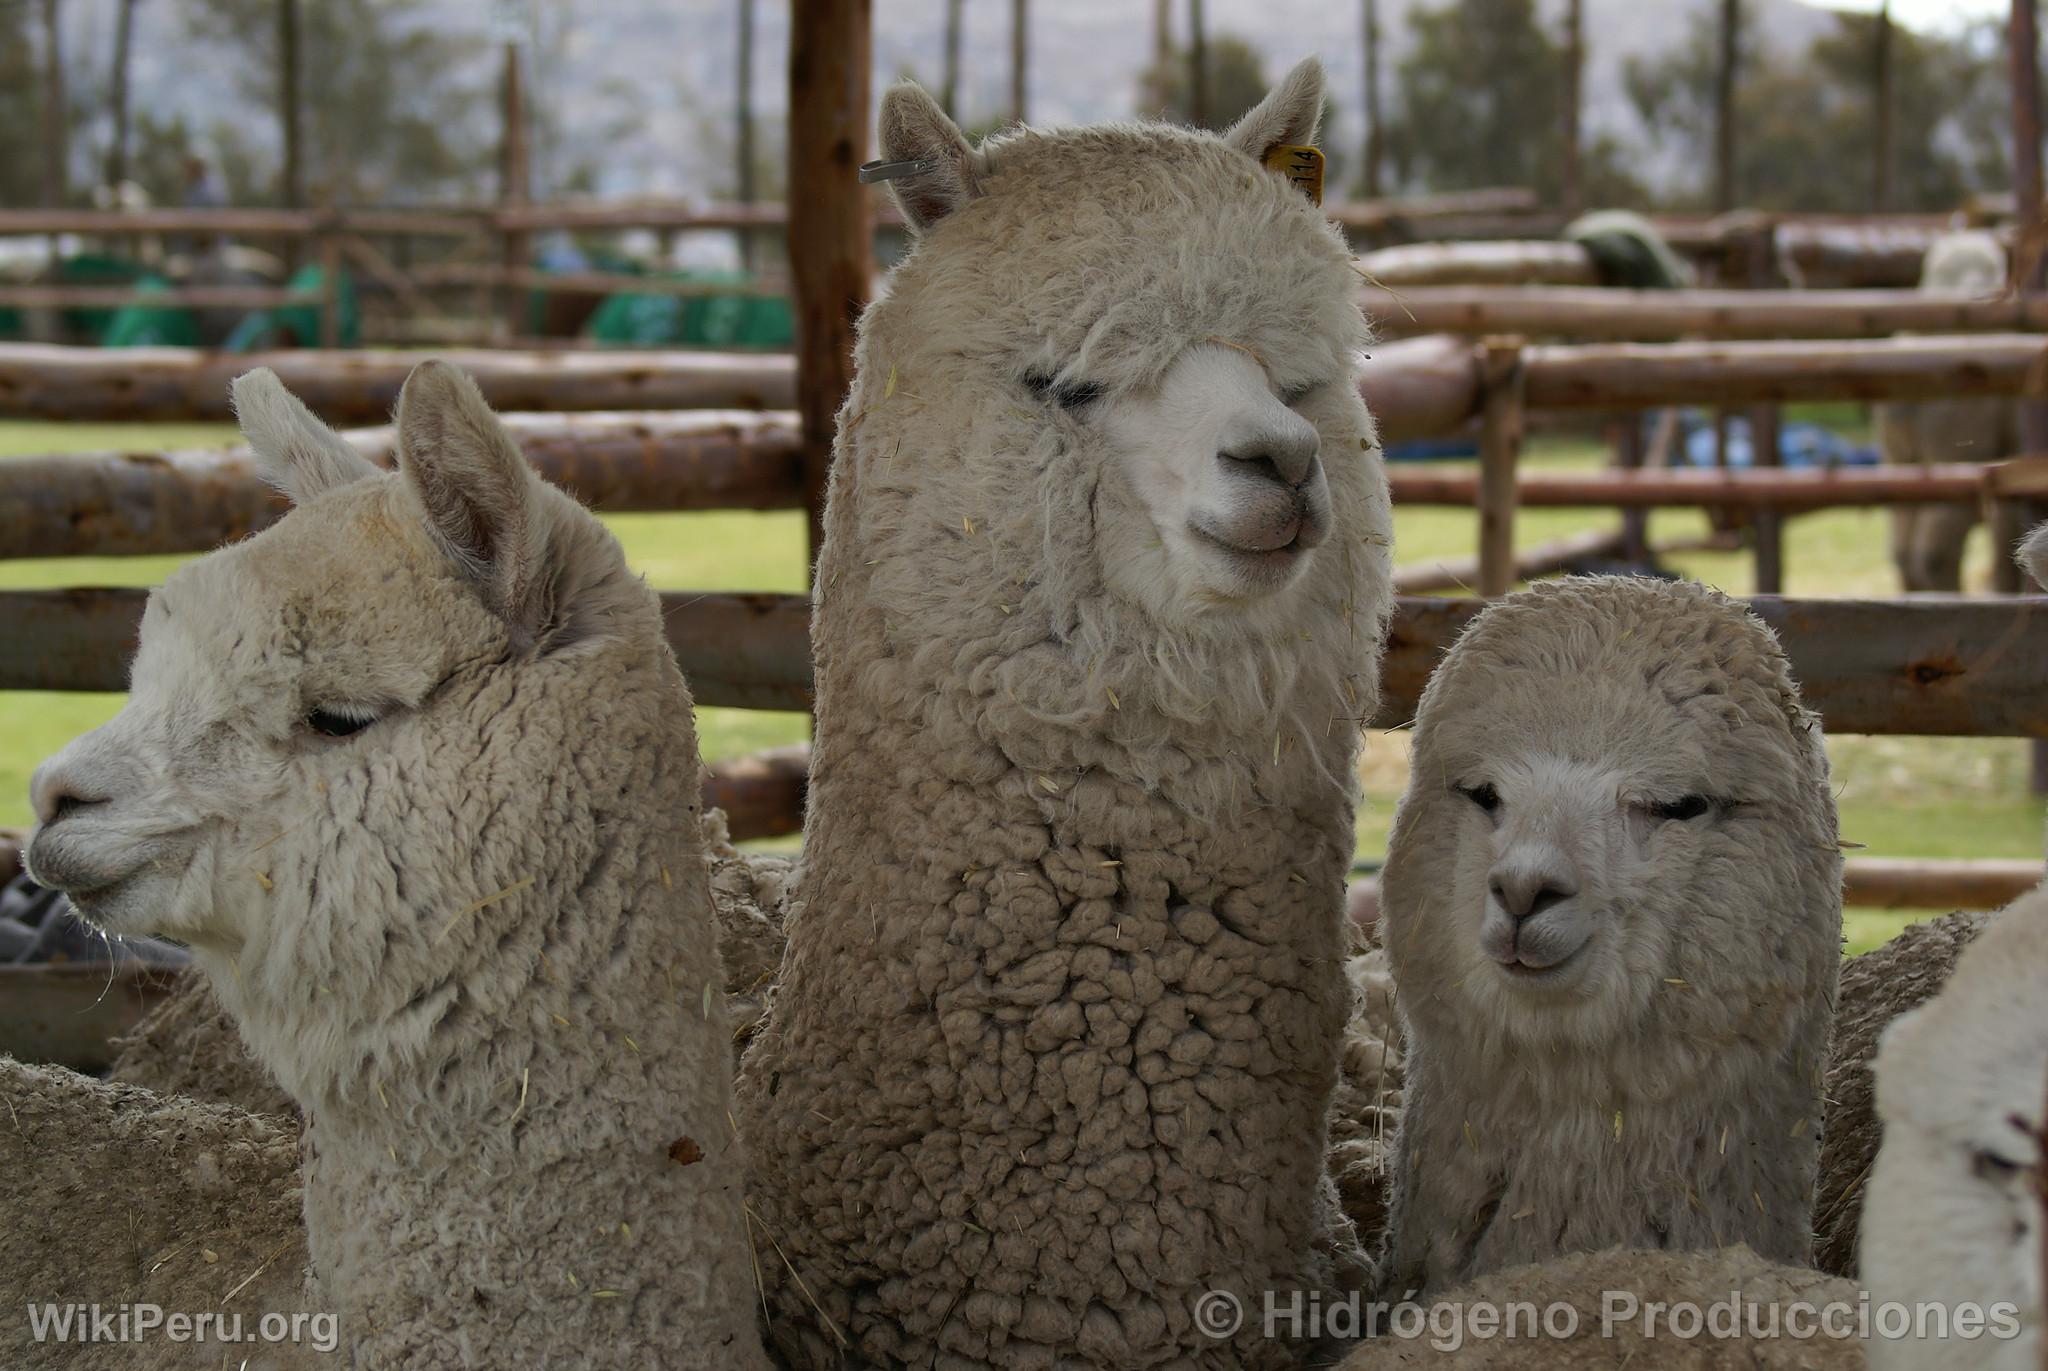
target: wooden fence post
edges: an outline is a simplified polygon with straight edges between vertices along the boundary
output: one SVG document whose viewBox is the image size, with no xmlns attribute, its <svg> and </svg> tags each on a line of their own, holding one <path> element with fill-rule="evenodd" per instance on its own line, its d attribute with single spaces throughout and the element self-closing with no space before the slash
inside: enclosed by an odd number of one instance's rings
<svg viewBox="0 0 2048 1371">
<path fill-rule="evenodd" d="M 502 86 L 502 121 L 500 206 L 508 209 L 525 207 L 530 197 L 529 162 L 525 104 L 519 42 L 507 41 L 504 46 Z M 525 233 L 506 228 L 501 235 L 501 263 L 504 274 L 504 316 L 509 340 L 517 340 L 525 331 L 527 293 L 517 279 L 527 265 L 529 239 Z"/>
<path fill-rule="evenodd" d="M 787 228 L 796 321 L 797 400 L 802 429 L 805 502 L 810 515 L 810 563 L 813 567 L 823 534 L 822 517 L 838 408 L 851 385 L 855 325 L 869 295 L 872 252 L 869 200 L 857 172 L 867 157 L 870 113 L 870 30 L 872 0 L 805 0 L 797 6 L 790 37 L 787 198 L 806 210 L 790 216 Z"/>
<path fill-rule="evenodd" d="M 1524 379 L 1521 338 L 1490 338 L 1483 341 L 1480 354 L 1481 421 L 1478 503 L 1479 521 L 1478 593 L 1490 599 L 1511 591 L 1516 577 L 1513 544 L 1517 497 L 1517 469 L 1524 432 Z"/>
</svg>

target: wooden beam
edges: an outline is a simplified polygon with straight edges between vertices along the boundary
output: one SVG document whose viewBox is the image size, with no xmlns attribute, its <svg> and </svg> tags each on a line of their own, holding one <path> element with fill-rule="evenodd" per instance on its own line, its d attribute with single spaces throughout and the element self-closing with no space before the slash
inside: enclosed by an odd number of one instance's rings
<svg viewBox="0 0 2048 1371">
<path fill-rule="evenodd" d="M 105 453 L 19 458 L 0 463 L 0 558 L 158 555 L 201 552 L 270 525 L 289 507 L 259 475 L 245 448 L 164 453 Z M 675 413 L 573 416 L 506 415 L 507 426 L 543 477 L 603 512 L 800 508 L 801 448 L 793 415 L 689 410 Z M 387 427 L 345 434 L 356 448 L 386 467 L 393 461 L 393 431 Z"/>
<path fill-rule="evenodd" d="M 1887 601 L 1757 598 L 1748 606 L 1774 629 L 1788 653 L 1805 701 L 1834 733 L 2048 737 L 2048 598 L 1921 597 Z M 811 702 L 807 596 L 663 592 L 669 638 L 699 705 L 802 711 Z M 11 649 L 0 661 L 0 689 L 121 691 L 145 596 L 144 590 L 0 591 L 0 637 Z M 1396 727 L 1411 719 L 1424 682 L 1483 602 L 1466 599 L 1403 598 L 1397 602 L 1384 657 L 1382 702 L 1373 727 Z"/>
<path fill-rule="evenodd" d="M 39 119 L 41 138 L 41 196 L 44 206 L 61 207 L 67 197 L 68 111 L 65 87 L 59 0 L 42 0 L 42 83 Z"/>
<path fill-rule="evenodd" d="M 813 564 L 822 538 L 822 518 L 838 409 L 851 387 L 856 323 L 869 297 L 872 256 L 869 198 L 857 178 L 869 146 L 871 0 L 805 0 L 797 6 L 791 29 L 789 65 L 789 194 L 802 197 L 806 212 L 790 221 L 788 235 L 797 334 L 796 389 L 804 442 L 805 500 L 811 517 L 810 560 Z"/>
<path fill-rule="evenodd" d="M 2048 387 L 2048 347 L 2041 338 L 2016 334 L 1943 338 L 1909 338 L 1831 342 L 1775 341 L 1716 343 L 1545 345 L 1529 348 L 1526 359 L 1528 402 L 1531 409 L 1603 409 L 1650 408 L 1678 404 L 1723 404 L 1833 400 L 1923 399 L 1956 396 L 2038 394 Z"/>
<path fill-rule="evenodd" d="M 1360 297 L 1363 310 L 1386 337 L 1446 332 L 1476 337 L 1499 333 L 1588 341 L 1763 340 L 1826 340 L 1920 333 L 2048 332 L 2048 296 L 1983 296 L 1903 290 L 1706 290 L 1660 291 L 1532 285 L 1495 286 L 1408 284 L 1397 289 L 1367 288 Z"/>
<path fill-rule="evenodd" d="M 1563 570 L 1590 559 L 1614 557 L 1624 553 L 1624 531 L 1617 529 L 1592 529 L 1534 546 L 1514 556 L 1514 580 L 1530 580 Z M 1393 568 L 1393 582 L 1397 595 L 1420 595 L 1455 589 L 1468 589 L 1477 584 L 1480 574 L 1477 557 L 1420 562 Z"/>
<path fill-rule="evenodd" d="M 1723 213 L 1734 209 L 1738 194 L 1736 171 L 1736 76 L 1739 55 L 1740 0 L 1720 0 L 1719 49 L 1715 75 L 1715 178 L 1713 192 L 1715 207 Z"/>
<path fill-rule="evenodd" d="M 1382 195 L 1381 169 L 1384 143 L 1382 109 L 1380 95 L 1380 40 L 1378 0 L 1361 0 L 1362 17 L 1363 104 L 1365 131 L 1362 153 L 1361 189 L 1367 197 L 1376 198 Z"/>
<path fill-rule="evenodd" d="M 807 797 L 810 750 L 807 745 L 794 745 L 710 764 L 702 791 L 704 805 L 725 811 L 729 836 L 735 841 L 785 835 L 801 831 Z"/>
<path fill-rule="evenodd" d="M 1896 908 L 1950 911 L 1956 909 L 1996 910 L 2042 883 L 2045 873 L 2041 860 L 1975 859 L 1956 860 L 1851 856 L 1844 863 L 1844 904 L 1869 908 Z"/>
<path fill-rule="evenodd" d="M 1410 322 L 1402 303 L 1408 290 L 1419 287 L 1598 286 L 1598 274 L 1589 256 L 1579 244 L 1559 241 L 1417 242 L 1374 250 L 1360 256 L 1356 266 L 1369 287 L 1366 310 L 1391 330 L 1405 333 L 1434 331 L 1428 323 Z"/>
<path fill-rule="evenodd" d="M 283 205 L 296 209 L 307 204 L 302 132 L 302 96 L 301 92 L 302 56 L 300 0 L 278 0 L 278 114 L 281 136 L 280 199 Z"/>
<path fill-rule="evenodd" d="M 1028 118 L 1029 72 L 1029 23 L 1028 0 L 1010 0 L 1010 63 L 1009 112 L 1012 123 L 1025 124 Z"/>
<path fill-rule="evenodd" d="M 323 298 L 323 291 L 265 286 L 210 286 L 146 288 L 131 286 L 38 285 L 0 285 L 0 307 L 67 309 L 117 309 L 129 306 L 168 308 L 272 309 L 295 305 L 318 305 Z"/>
<path fill-rule="evenodd" d="M 1525 472 L 1516 483 L 1516 502 L 1523 507 L 1652 509 L 1661 508 L 1722 508 L 1793 513 L 1835 508 L 1900 505 L 1939 501 L 1976 500 L 1984 491 L 1990 467 L 1973 464 L 1946 464 L 1912 468 L 1892 466 L 1807 469 L 1732 469 L 1664 468 Z M 1473 508 L 1480 498 L 1482 483 L 1476 471 L 1402 464 L 1388 474 L 1395 504 Z"/>
<path fill-rule="evenodd" d="M 1566 0 L 1564 63 L 1565 88 L 1563 130 L 1564 165 L 1563 170 L 1563 200 L 1566 214 L 1580 214 L 1584 204 L 1581 121 L 1582 117 L 1584 54 L 1582 0 Z"/>
<path fill-rule="evenodd" d="M 1490 598 L 1505 595 L 1513 586 L 1515 577 L 1514 538 L 1518 468 L 1525 428 L 1522 350 L 1520 339 L 1488 339 L 1482 346 L 1480 356 L 1481 420 L 1477 500 L 1478 524 L 1478 594 Z"/>
<path fill-rule="evenodd" d="M 790 711 L 807 711 L 811 704 L 807 597 L 771 594 L 663 592 L 662 603 L 668 638 L 699 705 Z M 137 588 L 0 592 L 0 638 L 11 650 L 0 662 L 0 689 L 41 689 L 65 691 L 123 691 L 147 592 Z"/>
<path fill-rule="evenodd" d="M 379 422 L 389 415 L 405 377 L 421 358 L 418 352 L 355 350 L 333 353 L 309 349 L 240 356 L 185 349 L 102 349 L 0 344 L 0 416 L 76 420 L 229 420 L 228 387 L 233 378 L 257 366 L 268 366 L 320 416 L 332 423 Z M 516 352 L 497 350 L 446 350 L 437 354 L 470 373 L 495 409 L 551 412 L 678 409 L 787 409 L 794 406 L 794 364 L 788 356 L 682 352 Z"/>
<path fill-rule="evenodd" d="M 117 0 L 114 45 L 109 71 L 108 94 L 110 131 L 108 149 L 103 168 L 105 184 L 116 191 L 129 176 L 130 112 L 130 76 L 132 64 L 134 13 L 138 0 Z"/>
</svg>

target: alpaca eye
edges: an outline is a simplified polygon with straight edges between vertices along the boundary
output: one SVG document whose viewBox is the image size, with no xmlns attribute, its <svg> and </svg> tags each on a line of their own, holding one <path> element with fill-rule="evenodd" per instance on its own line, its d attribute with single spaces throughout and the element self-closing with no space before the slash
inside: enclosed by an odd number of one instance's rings
<svg viewBox="0 0 2048 1371">
<path fill-rule="evenodd" d="M 1698 794 L 1689 794 L 1672 801 L 1653 803 L 1648 807 L 1652 815 L 1663 821 L 1687 821 L 1701 816 L 1713 808 L 1713 802 L 1709 797 Z"/>
<path fill-rule="evenodd" d="M 1977 1179 L 2003 1184 L 2022 1169 L 2019 1164 L 1988 1150 L 1976 1150 L 1972 1156 L 1972 1170 Z"/>
<path fill-rule="evenodd" d="M 1320 383 L 1309 383 L 1282 389 L 1279 393 L 1279 398 L 1283 404 L 1290 408 L 1294 408 L 1314 394 L 1320 387 Z"/>
<path fill-rule="evenodd" d="M 1102 397 L 1104 389 L 1098 384 L 1077 381 L 1057 382 L 1051 375 L 1033 374 L 1024 377 L 1024 384 L 1038 399 L 1051 401 L 1067 412 L 1073 413 L 1086 407 Z"/>
<path fill-rule="evenodd" d="M 329 737 L 347 737 L 359 732 L 378 720 L 377 716 L 359 707 L 349 706 L 335 706 L 326 708 L 315 708 L 306 716 L 305 723 L 313 731 Z"/>
<path fill-rule="evenodd" d="M 1475 786 L 1456 786 L 1457 791 L 1483 811 L 1490 814 L 1498 810 L 1500 798 L 1496 789 L 1490 782 Z"/>
</svg>

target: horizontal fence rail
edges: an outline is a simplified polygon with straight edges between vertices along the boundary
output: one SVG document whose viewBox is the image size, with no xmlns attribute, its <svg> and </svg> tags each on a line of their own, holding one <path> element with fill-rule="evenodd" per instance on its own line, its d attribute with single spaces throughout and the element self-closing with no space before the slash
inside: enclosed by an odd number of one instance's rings
<svg viewBox="0 0 2048 1371">
<path fill-rule="evenodd" d="M 289 507 L 263 480 L 245 449 L 204 449 L 181 452 L 71 454 L 0 461 L 0 559 L 197 553 L 265 527 Z M 542 476 L 602 513 L 801 508 L 801 453 L 794 415 L 737 411 L 688 411 L 667 413 L 502 416 Z M 1517 503 L 1532 507 L 1699 507 L 1797 512 L 1842 507 L 1978 500 L 2001 471 L 1989 465 L 1950 464 L 1920 467 L 1710 470 L 1616 470 L 1522 473 L 1517 480 Z M 1470 471 L 1398 464 L 1387 475 L 1395 504 L 1470 507 L 1478 498 L 1479 476 Z M 348 432 L 351 443 L 384 466 L 392 462 L 392 431 L 385 427 Z"/>
<path fill-rule="evenodd" d="M 1911 400 L 1950 396 L 2048 394 L 2048 340 L 2024 334 L 1826 341 L 1536 345 L 1523 350 L 1524 403 L 1531 410 L 1616 410 L 1688 404 L 1730 405 L 1815 400 Z M 302 350 L 243 356 L 182 349 L 103 349 L 0 345 L 0 416 L 79 420 L 223 420 L 229 418 L 228 384 L 253 366 L 268 366 L 329 422 L 376 422 L 386 417 L 407 372 L 423 357 L 418 352 Z M 471 372 L 495 409 L 543 412 L 700 409 L 789 409 L 794 405 L 794 364 L 790 356 L 700 352 L 531 352 L 452 350 L 436 354 Z M 1482 399 L 1478 351 L 1455 338 L 1432 336 L 1379 344 L 1362 367 L 1360 389 L 1388 440 L 1453 433 L 1477 417 Z"/>
<path fill-rule="evenodd" d="M 260 476 L 246 449 L 203 449 L 168 453 L 99 453 L 17 458 L 0 462 L 0 559 L 192 553 L 203 551 L 271 524 L 290 507 Z M 801 453 L 793 414 L 713 410 L 558 416 L 519 414 L 501 416 L 542 476 L 604 512 L 801 508 Z M 389 426 L 346 433 L 353 446 L 387 467 L 393 459 L 393 431 Z"/>
<path fill-rule="evenodd" d="M 1805 700 L 1831 731 L 1846 733 L 2048 737 L 2048 599 L 1926 598 L 1902 601 L 1814 600 L 1756 596 L 1748 604 L 1776 631 L 1791 660 Z M 812 704 L 807 599 L 790 595 L 663 592 L 669 640 L 699 704 L 802 711 Z M 147 592 L 135 588 L 0 592 L 0 639 L 12 648 L 0 662 L 0 689 L 121 691 Z M 1394 728 L 1411 720 L 1426 679 L 1483 602 L 1419 597 L 1400 599 L 1388 636 L 1381 707 L 1371 725 Z"/>
<path fill-rule="evenodd" d="M 174 348 L 101 349 L 38 345 L 0 345 L 0 416 L 83 421 L 146 420 L 152 421 L 229 420 L 229 385 L 235 377 L 257 366 L 268 366 L 314 411 L 332 423 L 375 423 L 388 418 L 407 373 L 429 354 L 394 350 L 296 350 L 247 355 Z M 468 371 L 495 409 L 543 412 L 718 409 L 789 409 L 795 407 L 794 362 L 791 356 L 700 351 L 542 352 L 466 349 L 431 353 Z"/>
<path fill-rule="evenodd" d="M 2048 296 L 1998 297 L 1903 290 L 1772 291 L 1768 290 L 1653 291 L 1594 288 L 1444 286 L 1366 290 L 1361 305 L 1384 336 L 1429 334 L 1559 336 L 1578 340 L 1779 339 L 1815 340 L 1886 337 L 1896 333 L 2022 333 L 2048 331 Z"/>
</svg>

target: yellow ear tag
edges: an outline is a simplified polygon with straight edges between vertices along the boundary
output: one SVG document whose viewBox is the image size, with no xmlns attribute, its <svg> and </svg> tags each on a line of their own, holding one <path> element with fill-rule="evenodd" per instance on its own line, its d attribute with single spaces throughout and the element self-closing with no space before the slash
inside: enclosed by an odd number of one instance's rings
<svg viewBox="0 0 2048 1371">
<path fill-rule="evenodd" d="M 1297 145 L 1276 145 L 1266 153 L 1263 164 L 1268 168 L 1283 175 L 1314 204 L 1320 205 L 1323 200 L 1325 157 L 1318 147 Z"/>
</svg>

